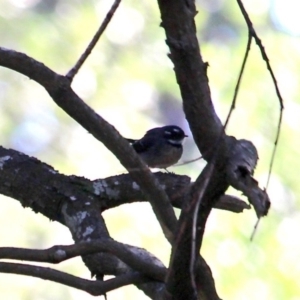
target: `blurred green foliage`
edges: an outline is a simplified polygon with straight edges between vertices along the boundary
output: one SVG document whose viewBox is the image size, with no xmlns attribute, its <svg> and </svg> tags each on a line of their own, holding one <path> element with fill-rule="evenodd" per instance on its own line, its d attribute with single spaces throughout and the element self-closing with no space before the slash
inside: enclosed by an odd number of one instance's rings
<svg viewBox="0 0 300 300">
<path fill-rule="evenodd" d="M 300 82 L 299 38 L 295 35 L 300 25 L 290 26 L 290 18 L 294 17 L 293 9 L 279 9 L 284 1 L 244 1 L 255 27 L 265 46 L 285 101 L 285 109 L 281 135 L 270 185 L 268 189 L 272 204 L 269 216 L 261 221 L 253 243 L 249 238 L 256 220 L 253 211 L 237 215 L 215 210 L 209 218 L 202 252 L 212 269 L 221 298 L 235 300 L 261 299 L 270 300 L 300 300 L 300 288 L 297 280 L 300 275 L 300 239 L 297 233 L 300 227 L 299 203 L 300 187 L 298 183 L 300 114 L 299 96 Z M 121 4 L 106 32 L 75 79 L 72 87 L 81 97 L 125 136 L 138 138 L 150 127 L 174 123 L 188 129 L 180 103 L 180 95 L 170 61 L 167 57 L 168 52 L 157 6 L 153 1 L 128 1 Z M 44 90 L 34 82 L 14 72 L 0 68 L 0 141 L 3 146 L 13 148 L 45 161 L 61 172 L 95 179 L 124 172 L 118 160 L 56 106 Z M 0 0 L 0 26 L 1 46 L 23 52 L 62 74 L 66 74 L 82 53 L 109 9 L 112 1 L 12 0 Z M 200 46 L 203 57 L 209 64 L 208 72 L 214 105 L 223 122 L 229 109 L 247 41 L 247 30 L 236 3 L 222 0 L 198 0 L 197 4 L 199 12 L 196 18 Z M 228 128 L 228 134 L 253 141 L 259 152 L 260 159 L 255 176 L 263 188 L 265 184 L 279 116 L 279 103 L 266 66 L 257 47 L 253 44 L 236 107 Z M 66 228 L 20 207 L 18 202 L 1 196 L 0 233 L 1 246 L 44 248 L 57 244 L 73 243 Z M 146 248 L 168 264 L 170 249 L 162 234 L 149 205 L 134 203 L 104 213 L 111 235 L 118 240 Z M 27 277 L 0 274 L 0 294 L 2 299 L 93 299 L 89 295 L 57 284 Z M 143 293 L 131 286 L 109 293 L 109 299 L 146 299 Z M 75 259 L 55 267 L 89 279 L 89 274 L 79 259 Z M 193 164 L 171 169 L 175 172 L 188 175 L 195 179 L 204 164 L 199 161 Z M 199 155 L 191 139 L 185 145 L 184 161 Z M 290 3 L 296 12 L 297 1 Z"/>
</svg>

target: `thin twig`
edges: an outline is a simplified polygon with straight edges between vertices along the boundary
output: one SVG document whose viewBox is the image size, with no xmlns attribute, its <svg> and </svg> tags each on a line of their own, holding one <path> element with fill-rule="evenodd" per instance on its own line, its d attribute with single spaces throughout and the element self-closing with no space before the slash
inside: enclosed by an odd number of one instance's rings
<svg viewBox="0 0 300 300">
<path fill-rule="evenodd" d="M 215 167 L 215 163 L 217 155 L 216 154 L 208 167 L 209 168 L 208 173 L 204 181 L 203 186 L 200 191 L 193 215 L 192 236 L 191 253 L 190 266 L 191 282 L 194 290 L 197 291 L 197 287 L 195 278 L 195 274 L 194 270 L 196 263 L 196 252 L 198 256 L 198 254 L 196 250 L 196 241 L 197 225 L 199 213 L 199 210 L 202 199 L 208 185 L 211 179 L 211 176 L 213 172 Z"/>
<path fill-rule="evenodd" d="M 239 89 L 240 87 L 242 76 L 243 76 L 246 64 L 249 54 L 251 46 L 252 37 L 249 33 L 248 38 L 248 40 L 246 48 L 246 50 L 242 64 L 241 69 L 239 73 L 238 79 L 235 87 L 234 94 L 230 109 L 225 122 L 224 127 L 224 131 L 225 131 L 229 121 L 232 113 L 235 108 Z"/>
<path fill-rule="evenodd" d="M 207 187 L 214 169 L 216 158 L 216 154 L 218 151 L 219 145 L 222 135 L 225 130 L 227 126 L 232 113 L 235 107 L 239 89 L 240 87 L 242 76 L 243 76 L 246 64 L 249 54 L 251 46 L 251 42 L 252 38 L 249 33 L 248 40 L 246 50 L 237 82 L 235 87 L 234 94 L 230 109 L 225 122 L 223 126 L 223 130 L 218 139 L 216 146 L 215 153 L 210 165 L 207 178 L 205 180 L 204 184 L 197 201 L 194 212 L 193 216 L 192 237 L 191 253 L 190 268 L 191 280 L 193 288 L 196 290 L 196 284 L 195 280 L 194 267 L 196 260 L 196 236 L 197 228 L 196 224 L 197 224 L 199 208 L 201 203 L 201 200 Z"/>
<path fill-rule="evenodd" d="M 181 166 L 192 163 L 201 159 L 203 159 L 203 156 L 199 156 L 201 157 L 198 157 L 194 159 L 189 160 L 181 162 L 182 163 L 178 163 L 172 166 L 172 167 L 176 167 Z"/>
<path fill-rule="evenodd" d="M 252 232 L 250 237 L 250 241 L 252 242 L 256 233 L 259 223 L 261 219 L 262 218 L 258 218 L 255 224 Z"/>
<path fill-rule="evenodd" d="M 281 128 L 282 119 L 283 115 L 283 107 L 284 109 L 283 105 L 280 109 L 279 121 L 278 122 L 276 136 L 274 143 L 274 147 L 272 153 L 271 160 L 270 162 L 268 175 L 267 179 L 266 186 L 265 190 L 267 190 L 270 181 L 271 173 L 273 166 L 276 152 L 277 146 L 279 139 Z"/>
<path fill-rule="evenodd" d="M 279 100 L 280 108 L 280 112 L 277 129 L 276 136 L 274 143 L 274 148 L 272 154 L 270 163 L 269 167 L 269 171 L 266 185 L 266 189 L 268 187 L 272 170 L 274 162 L 277 146 L 280 134 L 281 128 L 282 118 L 284 106 L 283 102 L 284 102 L 279 89 L 274 73 L 270 64 L 270 62 L 263 45 L 255 30 L 251 21 L 245 9 L 241 0 L 237 0 L 237 2 L 239 6 L 246 23 L 249 31 L 249 34 L 255 39 L 256 43 L 260 50 L 263 60 L 266 62 L 267 68 L 270 74 L 275 88 L 276 94 Z"/>
<path fill-rule="evenodd" d="M 121 1 L 122 0 L 115 0 L 115 1 L 111 7 L 101 25 L 88 46 L 75 65 L 66 75 L 67 78 L 72 82 L 73 79 L 95 46 L 111 20 Z"/>
</svg>

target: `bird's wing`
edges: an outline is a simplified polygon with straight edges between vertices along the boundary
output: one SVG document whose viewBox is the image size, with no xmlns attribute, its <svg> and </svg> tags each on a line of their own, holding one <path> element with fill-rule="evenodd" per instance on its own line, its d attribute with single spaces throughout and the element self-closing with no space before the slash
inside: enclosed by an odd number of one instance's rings
<svg viewBox="0 0 300 300">
<path fill-rule="evenodd" d="M 145 139 L 141 139 L 143 140 L 138 140 L 132 143 L 132 146 L 137 153 L 142 153 L 148 150 L 153 144 L 151 141 L 152 140 Z"/>
<path fill-rule="evenodd" d="M 147 150 L 151 145 L 151 143 L 147 142 L 147 138 L 146 140 L 139 140 L 126 138 L 126 139 L 131 145 L 137 153 L 141 153 Z"/>
</svg>

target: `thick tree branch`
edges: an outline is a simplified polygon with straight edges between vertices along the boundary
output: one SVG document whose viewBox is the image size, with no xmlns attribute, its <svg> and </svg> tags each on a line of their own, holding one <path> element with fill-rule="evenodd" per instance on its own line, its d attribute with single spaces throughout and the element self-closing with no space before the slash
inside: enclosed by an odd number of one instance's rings
<svg viewBox="0 0 300 300">
<path fill-rule="evenodd" d="M 219 299 L 213 285 L 208 285 L 214 289 L 208 289 L 204 279 L 210 277 L 198 276 L 195 283 L 195 273 L 207 274 L 197 262 L 199 250 L 201 246 L 206 222 L 211 209 L 233 181 L 227 175 L 227 164 L 232 161 L 231 149 L 237 149 L 240 144 L 235 138 L 225 135 L 223 127 L 215 112 L 212 102 L 206 72 L 207 65 L 203 62 L 196 34 L 194 18 L 196 14 L 195 1 L 191 0 L 180 0 L 176 1 L 164 0 L 158 0 L 162 19 L 162 25 L 166 33 L 166 42 L 170 50 L 170 57 L 173 63 L 176 76 L 183 100 L 183 108 L 193 134 L 196 143 L 203 157 L 207 160 L 208 164 L 192 186 L 190 191 L 185 198 L 186 205 L 183 207 L 179 221 L 175 245 L 172 249 L 172 257 L 167 279 L 167 290 L 173 299 L 196 299 L 200 294 L 202 299 Z M 199 210 L 199 214 L 194 215 Z"/>
<path fill-rule="evenodd" d="M 196 143 L 204 158 L 208 160 L 223 130 L 221 122 L 215 112 L 211 99 L 210 91 L 206 74 L 207 64 L 203 62 L 200 52 L 199 44 L 196 35 L 196 29 L 194 19 L 196 12 L 194 0 L 180 0 L 175 2 L 168 0 L 158 0 L 162 19 L 162 26 L 165 30 L 167 39 L 166 42 L 171 52 L 169 56 L 173 63 L 178 84 L 182 95 L 184 112 L 188 121 Z"/>
<path fill-rule="evenodd" d="M 229 185 L 224 175 L 229 146 L 234 140 L 223 137 L 223 127 L 215 112 L 211 99 L 206 70 L 207 66 L 201 57 L 194 20 L 196 13 L 194 0 L 181 0 L 177 1 L 163 0 L 158 0 L 162 19 L 162 25 L 165 30 L 167 38 L 166 42 L 170 49 L 170 57 L 173 63 L 176 76 L 183 100 L 183 107 L 196 143 L 202 155 L 209 163 L 193 185 L 185 200 L 186 204 L 181 213 L 176 236 L 176 244 L 172 249 L 172 255 L 167 282 L 167 291 L 173 299 L 197 299 L 199 293 L 193 282 L 194 272 L 209 276 L 199 276 L 196 284 L 201 290 L 201 299 L 219 299 L 215 290 L 212 276 L 206 272 L 202 264 L 196 264 L 197 259 L 193 262 L 191 258 L 196 252 L 198 256 L 207 218 L 213 205 L 226 190 Z M 199 214 L 196 221 L 196 236 L 193 237 L 194 212 L 199 206 Z M 214 289 L 207 289 L 204 282 L 212 282 L 208 286 Z M 195 265 L 196 269 L 190 267 L 191 263 Z"/>
<path fill-rule="evenodd" d="M 101 211 L 113 208 L 122 204 L 145 201 L 148 199 L 143 192 L 136 184 L 128 174 L 118 175 L 103 179 L 99 179 L 92 181 L 82 177 L 72 176 L 67 176 L 59 173 L 50 166 L 34 158 L 11 149 L 6 149 L 0 146 L 0 193 L 20 201 L 24 207 L 30 207 L 36 212 L 41 213 L 52 220 L 58 221 L 64 224 L 59 208 L 64 201 L 71 201 L 79 197 L 87 199 L 94 199 L 99 202 Z M 173 205 L 178 208 L 182 208 L 184 203 L 184 198 L 190 187 L 190 178 L 187 176 L 159 172 L 154 174 L 161 187 L 165 190 Z M 238 198 L 227 195 L 222 195 L 220 199 L 216 203 L 214 207 L 234 212 L 241 212 L 245 209 L 249 209 L 249 206 Z"/>
</svg>

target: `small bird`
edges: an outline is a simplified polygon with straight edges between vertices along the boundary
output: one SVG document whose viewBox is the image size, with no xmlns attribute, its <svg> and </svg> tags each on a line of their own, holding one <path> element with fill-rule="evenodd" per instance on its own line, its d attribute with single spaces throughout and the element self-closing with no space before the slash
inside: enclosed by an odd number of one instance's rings
<svg viewBox="0 0 300 300">
<path fill-rule="evenodd" d="M 182 154 L 183 150 L 182 142 L 187 135 L 184 132 L 180 127 L 173 125 L 170 125 L 161 127 L 154 128 L 146 132 L 146 133 L 142 138 L 138 140 L 132 139 L 127 139 L 127 140 L 144 161 L 150 168 L 166 168 L 178 162 Z"/>
</svg>

